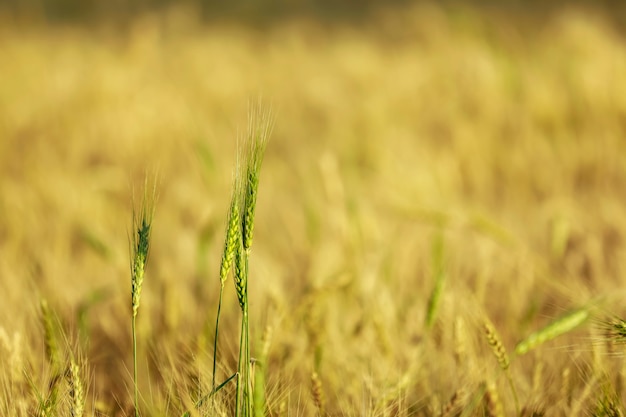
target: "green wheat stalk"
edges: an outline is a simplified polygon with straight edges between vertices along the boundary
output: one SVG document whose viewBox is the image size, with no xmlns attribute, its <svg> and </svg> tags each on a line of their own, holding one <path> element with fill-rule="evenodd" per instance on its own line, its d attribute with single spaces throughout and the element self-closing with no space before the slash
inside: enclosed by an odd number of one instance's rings
<svg viewBox="0 0 626 417">
<path fill-rule="evenodd" d="M 229 273 L 234 261 L 241 238 L 240 211 L 241 182 L 236 169 L 228 216 L 224 248 L 220 268 L 220 288 L 214 338 L 213 357 L 212 390 L 215 390 L 216 367 L 218 338 L 219 334 L 219 325 L 224 287 Z"/>
<path fill-rule="evenodd" d="M 270 111 L 264 111 L 259 103 L 252 105 L 250 109 L 248 130 L 243 149 L 244 155 L 244 162 L 241 175 L 244 181 L 240 190 L 240 201 L 242 208 L 241 230 L 239 242 L 235 246 L 235 287 L 242 314 L 238 368 L 235 411 L 236 416 L 243 415 L 247 417 L 253 414 L 252 382 L 250 376 L 250 356 L 248 304 L 248 284 L 249 274 L 248 261 L 253 240 L 254 220 L 261 167 L 267 143 L 272 127 L 272 117 Z"/>
<path fill-rule="evenodd" d="M 138 390 L 138 386 L 136 326 L 136 319 L 140 303 L 141 291 L 145 272 L 145 268 L 148 258 L 154 211 L 154 207 L 156 196 L 156 180 L 151 195 L 147 195 L 148 183 L 147 178 L 144 187 L 144 195 L 139 213 L 133 209 L 132 223 L 134 231 L 131 238 L 131 258 L 130 262 L 131 276 L 132 337 L 133 358 L 134 394 L 134 399 L 135 417 L 139 416 L 138 400 L 139 396 Z"/>
</svg>

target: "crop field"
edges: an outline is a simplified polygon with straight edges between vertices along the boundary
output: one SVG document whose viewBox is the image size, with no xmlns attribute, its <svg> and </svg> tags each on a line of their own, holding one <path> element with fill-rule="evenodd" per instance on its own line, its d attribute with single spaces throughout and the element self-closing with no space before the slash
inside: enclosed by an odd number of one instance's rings
<svg viewBox="0 0 626 417">
<path fill-rule="evenodd" d="M 0 14 L 0 416 L 459 416 L 622 416 L 626 392 L 626 33 L 616 16 L 625 10 L 578 5 L 529 10 L 442 3 L 405 3 L 401 6 L 373 8 L 355 19 L 322 19 L 296 14 L 258 24 L 228 19 L 200 23 L 191 7 L 148 12 L 122 24 L 106 21 L 80 25 L 11 19 Z"/>
</svg>

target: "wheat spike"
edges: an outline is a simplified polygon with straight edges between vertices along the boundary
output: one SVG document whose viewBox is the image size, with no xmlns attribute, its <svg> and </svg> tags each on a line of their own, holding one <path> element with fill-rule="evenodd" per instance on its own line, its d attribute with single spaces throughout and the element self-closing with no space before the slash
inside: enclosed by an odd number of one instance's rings
<svg viewBox="0 0 626 417">
<path fill-rule="evenodd" d="M 60 365 L 60 352 L 55 333 L 54 317 L 46 300 L 42 299 L 40 303 L 42 322 L 44 329 L 44 340 L 46 356 L 55 374 L 57 372 Z"/>
<path fill-rule="evenodd" d="M 445 417 L 450 416 L 461 408 L 462 404 L 465 394 L 464 388 L 457 389 L 448 402 L 443 408 L 441 413 L 441 417 Z"/>
<path fill-rule="evenodd" d="M 586 321 L 590 315 L 589 310 L 585 308 L 580 308 L 550 323 L 538 331 L 531 334 L 517 345 L 514 352 L 518 355 L 522 355 L 542 344 L 574 329 Z"/>
<path fill-rule="evenodd" d="M 234 278 L 236 292 L 241 309 L 244 312 L 247 301 L 247 273 L 246 268 L 247 268 L 245 256 L 246 256 L 241 243 L 240 238 L 235 246 L 235 280 Z"/>
<path fill-rule="evenodd" d="M 69 392 L 71 401 L 70 406 L 70 415 L 73 417 L 82 417 L 84 412 L 85 398 L 84 386 L 81 378 L 79 365 L 78 367 L 74 359 L 71 359 L 68 371 L 68 383 L 71 391 Z"/>
<path fill-rule="evenodd" d="M 492 382 L 488 382 L 485 387 L 486 416 L 491 417 L 502 417 L 504 416 L 501 403 L 500 402 L 497 390 L 495 384 Z"/>
<path fill-rule="evenodd" d="M 317 372 L 313 371 L 311 378 L 311 393 L 313 401 L 318 411 L 319 417 L 324 416 L 324 401 L 321 381 Z"/>
<path fill-rule="evenodd" d="M 241 188 L 239 179 L 236 172 L 232 193 L 228 217 L 226 234 L 222 259 L 220 269 L 220 277 L 221 285 L 223 286 L 226 280 L 236 254 L 236 246 L 239 242 L 241 232 L 240 227 L 240 202 Z"/>
<path fill-rule="evenodd" d="M 509 368 L 510 362 L 507 352 L 502 343 L 497 335 L 495 330 L 491 324 L 485 321 L 484 327 L 487 340 L 493 352 L 497 359 L 501 369 L 506 370 Z"/>
<path fill-rule="evenodd" d="M 245 183 L 243 187 L 243 205 L 244 209 L 242 222 L 243 246 L 246 251 L 250 250 L 252 244 L 254 227 L 254 218 L 259 182 L 260 171 L 268 139 L 272 129 L 273 123 L 271 112 L 263 110 L 260 104 L 251 105 L 249 116 L 249 127 L 245 147 L 245 172 L 243 176 L 245 179 Z"/>
<path fill-rule="evenodd" d="M 154 213 L 155 190 L 150 198 L 147 194 L 145 194 L 139 214 L 133 211 L 133 226 L 134 232 L 132 238 L 131 274 L 132 310 L 133 317 L 137 316 L 140 300 L 146 262 L 148 258 L 152 225 L 152 221 Z"/>
</svg>

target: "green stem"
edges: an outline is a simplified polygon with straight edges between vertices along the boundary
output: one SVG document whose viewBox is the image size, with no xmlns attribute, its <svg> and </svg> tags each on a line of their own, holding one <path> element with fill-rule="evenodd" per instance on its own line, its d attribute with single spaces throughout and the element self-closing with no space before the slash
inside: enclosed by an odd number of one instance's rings
<svg viewBox="0 0 626 417">
<path fill-rule="evenodd" d="M 196 409 L 202 406 L 206 400 L 210 398 L 219 391 L 234 378 L 239 375 L 237 374 L 239 373 L 235 373 L 219 385 L 208 394 L 199 400 L 197 402 L 195 405 Z"/>
<path fill-rule="evenodd" d="M 246 277 L 245 286 L 246 302 L 244 308 L 244 314 L 245 346 L 244 350 L 245 354 L 245 361 L 244 365 L 246 370 L 245 374 L 246 378 L 245 394 L 246 396 L 246 405 L 247 417 L 252 416 L 253 409 L 253 405 L 251 381 L 250 368 L 251 368 L 250 345 L 250 340 L 248 306 L 249 305 L 248 298 L 249 266 L 248 265 L 249 251 L 245 251 L 245 265 Z"/>
<path fill-rule="evenodd" d="M 241 382 L 243 375 L 244 368 L 242 363 L 244 359 L 243 356 L 244 350 L 243 346 L 244 342 L 245 332 L 244 326 L 245 322 L 242 316 L 240 339 L 240 346 L 238 364 L 238 372 L 236 388 L 235 417 L 240 417 L 240 400 L 242 396 L 241 393 L 242 384 Z"/>
<path fill-rule="evenodd" d="M 221 311 L 223 292 L 224 288 L 224 284 L 222 281 L 220 288 L 218 307 L 216 320 L 215 331 L 214 341 L 213 362 L 212 387 L 212 390 L 215 390 L 216 370 L 217 345 L 218 341 L 218 337 L 219 323 Z"/>
<path fill-rule="evenodd" d="M 139 417 L 138 402 L 138 386 L 137 355 L 136 330 L 136 317 L 133 313 L 132 320 L 132 334 L 133 356 L 134 382 L 134 399 L 135 417 Z"/>
</svg>

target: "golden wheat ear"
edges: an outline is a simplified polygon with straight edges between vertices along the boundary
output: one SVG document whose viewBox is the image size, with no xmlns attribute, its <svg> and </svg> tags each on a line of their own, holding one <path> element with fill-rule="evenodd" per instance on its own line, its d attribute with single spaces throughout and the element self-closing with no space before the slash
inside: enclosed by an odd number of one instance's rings
<svg viewBox="0 0 626 417">
<path fill-rule="evenodd" d="M 313 402 L 317 410 L 320 417 L 322 417 L 325 415 L 324 410 L 324 400 L 322 383 L 317 372 L 313 371 L 311 377 L 311 393 Z"/>
<path fill-rule="evenodd" d="M 85 389 L 81 373 L 81 368 L 76 362 L 74 358 L 71 358 L 67 373 L 67 379 L 69 388 L 70 404 L 70 413 L 71 417 L 83 417 L 85 406 Z"/>
</svg>

